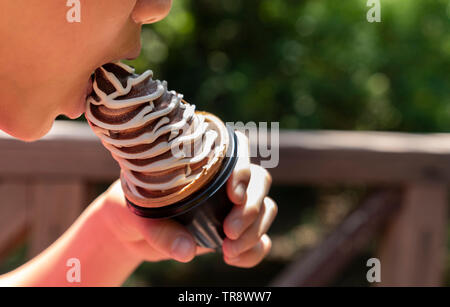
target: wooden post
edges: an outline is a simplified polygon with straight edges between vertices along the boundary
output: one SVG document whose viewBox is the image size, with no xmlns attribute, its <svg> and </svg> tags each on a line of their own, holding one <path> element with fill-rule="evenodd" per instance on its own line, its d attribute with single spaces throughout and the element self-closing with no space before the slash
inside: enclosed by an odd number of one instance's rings
<svg viewBox="0 0 450 307">
<path fill-rule="evenodd" d="M 286 287 L 321 286 L 329 285 L 345 267 L 368 243 L 371 238 L 385 225 L 388 218 L 398 210 L 401 199 L 401 193 L 396 189 L 384 189 L 368 196 L 356 210 L 351 214 L 326 238 L 315 248 L 303 255 L 301 255 L 283 270 L 272 282 L 269 286 Z"/>
<path fill-rule="evenodd" d="M 0 196 L 1 200 L 0 207 L 0 260 L 7 255 L 9 251 L 18 245 L 22 240 L 26 232 L 27 213 L 26 209 L 27 201 L 27 187 L 25 182 L 17 181 L 5 181 L 0 184 Z"/>
<path fill-rule="evenodd" d="M 418 183 L 409 185 L 405 190 L 404 203 L 401 209 L 391 222 L 387 229 L 380 246 L 379 255 L 381 266 L 381 286 L 437 286 L 442 284 L 446 245 L 447 205 L 447 185 L 436 183 Z"/>
<path fill-rule="evenodd" d="M 40 181 L 32 184 L 31 189 L 31 212 L 29 224 L 30 224 L 30 246 L 28 256 L 33 257 L 46 248 L 58 238 L 75 220 L 80 214 L 84 205 L 85 196 L 83 183 L 80 180 L 74 179 L 72 180 L 54 180 Z"/>
</svg>

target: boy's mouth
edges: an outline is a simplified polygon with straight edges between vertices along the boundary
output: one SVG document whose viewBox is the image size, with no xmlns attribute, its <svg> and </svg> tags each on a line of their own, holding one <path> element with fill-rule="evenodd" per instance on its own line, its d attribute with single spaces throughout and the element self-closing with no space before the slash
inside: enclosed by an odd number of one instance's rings
<svg viewBox="0 0 450 307">
<path fill-rule="evenodd" d="M 86 102 L 87 98 L 92 94 L 93 90 L 93 73 L 89 78 L 86 86 L 85 95 L 84 97 L 81 97 L 79 104 L 74 108 L 76 109 L 66 113 L 62 113 L 66 116 L 71 119 L 75 119 L 79 117 L 83 114 L 85 110 Z"/>
<path fill-rule="evenodd" d="M 85 96 L 86 100 L 91 94 L 93 90 L 93 84 L 94 74 L 92 74 L 89 79 L 88 82 L 86 90 L 86 98 Z"/>
</svg>

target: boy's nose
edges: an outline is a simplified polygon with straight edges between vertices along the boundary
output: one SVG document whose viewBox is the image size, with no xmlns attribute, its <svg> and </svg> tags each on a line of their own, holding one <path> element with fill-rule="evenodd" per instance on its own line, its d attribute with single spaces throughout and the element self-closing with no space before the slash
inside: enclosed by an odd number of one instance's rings
<svg viewBox="0 0 450 307">
<path fill-rule="evenodd" d="M 171 8 L 172 4 L 172 0 L 138 0 L 132 13 L 132 17 L 136 23 L 141 24 L 147 24 L 156 22 L 161 20 L 167 16 Z"/>
</svg>

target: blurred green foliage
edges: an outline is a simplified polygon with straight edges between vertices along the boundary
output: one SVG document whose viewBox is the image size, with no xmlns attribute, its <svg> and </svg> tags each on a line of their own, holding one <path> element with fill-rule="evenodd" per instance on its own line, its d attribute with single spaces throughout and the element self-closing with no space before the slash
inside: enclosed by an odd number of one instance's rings
<svg viewBox="0 0 450 307">
<path fill-rule="evenodd" d="M 156 78 L 168 80 L 170 89 L 174 89 L 184 94 L 187 101 L 197 105 L 198 109 L 213 112 L 226 121 L 279 121 L 281 128 L 292 129 L 394 130 L 416 132 L 450 131 L 450 3 L 446 0 L 381 0 L 381 23 L 369 23 L 366 18 L 368 8 L 365 0 L 303 0 L 176 0 L 169 16 L 161 22 L 143 27 L 143 52 L 139 59 L 131 62 L 139 72 L 151 68 Z M 181 265 L 171 262 L 142 265 L 128 281 L 127 285 L 266 285 L 285 263 L 274 255 L 252 270 L 241 270 L 225 266 L 217 254 L 197 258 L 190 265 Z M 320 199 L 327 191 L 297 187 L 273 187 L 270 194 L 282 207 L 270 233 L 283 236 L 279 243 L 274 242 L 274 248 L 287 246 L 315 231 L 324 232 L 320 217 L 323 210 Z M 336 281 L 336 285 L 365 285 L 365 261 L 372 253 L 370 241 L 368 251 L 354 262 Z M 335 206 L 330 212 L 334 214 L 349 204 Z M 346 189 L 335 193 L 342 196 Z"/>
<path fill-rule="evenodd" d="M 448 0 L 381 0 L 381 23 L 370 23 L 365 19 L 368 8 L 363 0 L 336 1 L 332 0 L 314 1 L 282 0 L 176 0 L 168 17 L 157 24 L 143 26 L 143 52 L 140 58 L 131 63 L 140 71 L 150 68 L 154 70 L 156 78 L 168 80 L 170 88 L 185 94 L 185 98 L 199 109 L 216 113 L 227 121 L 280 121 L 280 128 L 321 129 L 393 130 L 429 132 L 450 130 L 450 31 L 450 5 Z"/>
</svg>

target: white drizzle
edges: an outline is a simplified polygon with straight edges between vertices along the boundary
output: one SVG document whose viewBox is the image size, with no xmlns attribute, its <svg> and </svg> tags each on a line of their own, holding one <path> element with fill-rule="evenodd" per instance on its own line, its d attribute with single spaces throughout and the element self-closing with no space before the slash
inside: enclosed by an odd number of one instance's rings
<svg viewBox="0 0 450 307">
<path fill-rule="evenodd" d="M 150 69 L 137 77 L 133 68 L 121 62 L 113 63 L 131 74 L 124 87 L 116 76 L 102 67 L 102 71 L 107 80 L 113 85 L 116 90 L 108 95 L 99 88 L 96 79 L 93 83 L 93 89 L 100 100 L 96 101 L 93 97 L 88 97 L 85 115 L 94 131 L 100 138 L 103 144 L 111 153 L 113 157 L 120 165 L 123 171 L 126 182 L 132 193 L 139 197 L 144 198 L 135 187 L 139 187 L 150 190 L 166 190 L 192 182 L 200 176 L 201 172 L 192 173 L 190 165 L 201 161 L 211 154 L 211 148 L 218 140 L 219 128 L 210 122 L 206 122 L 203 115 L 195 113 L 195 105 L 182 103 L 183 96 L 173 91 L 170 92 L 173 96 L 167 107 L 155 112 L 153 101 L 161 97 L 167 90 L 167 82 L 156 80 L 157 88 L 154 93 L 129 99 L 116 99 L 129 93 L 134 86 L 154 76 Z M 111 109 L 119 109 L 143 104 L 148 103 L 142 110 L 131 119 L 121 124 L 108 124 L 97 119 L 91 112 L 90 104 L 101 105 Z M 196 151 L 193 157 L 187 157 L 183 155 L 172 155 L 168 158 L 141 166 L 130 163 L 127 159 L 146 159 L 155 157 L 181 145 L 195 142 L 202 141 L 200 150 Z M 132 171 L 150 173 L 166 170 L 186 165 L 183 173 L 166 182 L 156 183 L 143 182 L 133 175 Z M 146 132 L 134 138 L 128 139 L 115 139 L 110 136 L 110 130 L 116 132 L 141 127 L 153 120 L 158 120 L 152 131 Z M 154 146 L 150 149 L 139 153 L 126 153 L 117 148 L 153 143 L 157 138 L 166 133 L 170 133 L 169 139 Z M 171 121 L 165 116 L 177 108 L 184 110 L 181 121 L 171 124 L 167 124 Z M 213 156 L 203 168 L 208 168 L 217 160 L 219 155 L 223 150 L 223 145 L 214 147 Z M 188 123 L 192 119 L 190 126 L 194 130 L 187 133 Z"/>
</svg>

